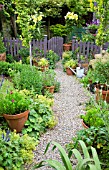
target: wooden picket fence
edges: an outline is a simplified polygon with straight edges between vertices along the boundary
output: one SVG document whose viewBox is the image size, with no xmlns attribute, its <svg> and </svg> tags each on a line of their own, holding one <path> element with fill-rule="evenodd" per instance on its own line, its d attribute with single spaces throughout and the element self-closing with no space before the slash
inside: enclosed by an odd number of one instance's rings
<svg viewBox="0 0 109 170">
<path fill-rule="evenodd" d="M 34 40 L 31 42 L 32 48 L 32 50 L 36 49 L 36 48 L 43 52 L 44 53 L 44 57 L 46 57 L 46 53 L 50 50 L 52 50 L 60 56 L 60 60 L 62 58 L 63 48 L 63 38 L 61 37 L 53 37 L 49 40 L 47 40 L 47 36 L 44 36 L 44 39 L 39 41 Z M 83 56 L 89 57 L 91 53 L 92 54 L 100 53 L 100 47 L 96 45 L 95 44 L 90 42 L 86 42 L 78 41 L 74 39 L 72 39 L 72 51 L 78 50 L 78 54 L 81 55 L 85 55 Z M 23 47 L 24 48 L 22 44 L 22 41 L 18 39 L 13 38 L 7 39 L 9 38 L 4 38 L 4 44 L 7 50 L 7 54 L 12 54 L 10 55 L 19 57 L 19 49 L 20 51 Z M 104 49 L 107 49 L 109 45 L 109 43 L 107 43 L 104 45 Z"/>
<path fill-rule="evenodd" d="M 100 47 L 91 42 L 86 42 L 78 41 L 74 39 L 72 41 L 72 51 L 73 51 L 77 50 L 79 55 L 82 55 L 88 57 L 91 55 L 93 55 L 99 53 L 100 53 Z"/>
</svg>

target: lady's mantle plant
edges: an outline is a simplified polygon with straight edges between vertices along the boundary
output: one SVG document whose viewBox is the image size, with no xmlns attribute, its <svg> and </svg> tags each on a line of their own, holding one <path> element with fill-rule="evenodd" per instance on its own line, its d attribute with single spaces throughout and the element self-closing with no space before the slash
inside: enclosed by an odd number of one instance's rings
<svg viewBox="0 0 109 170">
<path fill-rule="evenodd" d="M 24 165 L 32 163 L 34 157 L 33 150 L 35 150 L 35 146 L 38 144 L 34 139 L 34 138 L 29 137 L 27 134 L 20 137 L 20 135 L 15 132 L 11 132 L 8 130 L 7 132 L 0 130 L 0 168 L 2 167 L 3 169 L 10 170 L 21 170 L 21 166 L 22 168 Z"/>
<path fill-rule="evenodd" d="M 0 101 L 0 115 L 5 114 L 10 114 L 12 115 L 19 114 L 27 110 L 28 110 L 30 103 L 29 97 L 28 99 L 24 94 L 22 94 L 18 91 L 11 91 L 10 93 L 6 94 L 5 98 L 2 98 Z"/>
</svg>

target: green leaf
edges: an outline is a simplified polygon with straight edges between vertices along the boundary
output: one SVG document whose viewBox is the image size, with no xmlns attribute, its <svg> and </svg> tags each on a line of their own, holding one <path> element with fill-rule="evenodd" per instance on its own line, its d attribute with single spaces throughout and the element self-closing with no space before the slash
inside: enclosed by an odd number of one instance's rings
<svg viewBox="0 0 109 170">
<path fill-rule="evenodd" d="M 90 170 L 99 170 L 97 169 L 96 169 L 95 165 L 89 164 Z"/>
<path fill-rule="evenodd" d="M 82 150 L 84 154 L 84 158 L 90 158 L 90 156 L 87 148 L 85 144 L 82 140 L 79 140 L 79 142 L 82 148 Z"/>
<path fill-rule="evenodd" d="M 57 170 L 66 170 L 66 169 L 61 163 L 56 160 L 46 160 L 45 162 L 49 163 L 46 165 L 56 169 Z"/>
<path fill-rule="evenodd" d="M 46 147 L 45 151 L 44 152 L 45 155 L 48 150 L 49 146 L 50 146 L 51 142 L 49 142 Z"/>
<path fill-rule="evenodd" d="M 95 148 L 91 147 L 93 157 L 95 164 L 96 168 L 100 170 L 101 170 L 100 162 L 96 151 Z"/>
<path fill-rule="evenodd" d="M 68 157 L 64 149 L 65 148 L 61 148 L 63 147 L 58 143 L 56 142 L 52 142 L 52 144 L 54 144 L 58 149 L 60 153 L 60 155 L 62 159 L 63 163 L 67 170 L 72 170 L 72 165 L 69 158 Z"/>
</svg>

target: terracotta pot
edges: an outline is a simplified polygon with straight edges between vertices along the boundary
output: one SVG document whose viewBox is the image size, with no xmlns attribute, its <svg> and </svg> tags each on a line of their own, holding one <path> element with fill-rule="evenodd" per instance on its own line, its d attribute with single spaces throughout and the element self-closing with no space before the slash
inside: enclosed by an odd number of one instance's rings
<svg viewBox="0 0 109 170">
<path fill-rule="evenodd" d="M 71 50 L 71 44 L 63 44 L 63 49 L 64 51 L 68 51 Z"/>
<path fill-rule="evenodd" d="M 88 68 L 89 64 L 87 63 L 81 63 L 81 67 L 86 68 Z"/>
<path fill-rule="evenodd" d="M 84 128 L 88 129 L 89 127 L 85 124 L 83 120 L 82 119 L 82 124 Z"/>
<path fill-rule="evenodd" d="M 100 94 L 100 89 L 96 89 L 96 100 L 97 102 L 102 99 L 103 100 L 107 102 L 108 104 L 109 102 L 109 90 L 105 91 L 106 90 L 102 90 L 102 94 Z"/>
<path fill-rule="evenodd" d="M 67 75 L 71 76 L 72 74 L 73 76 L 73 73 L 70 68 L 66 68 L 66 71 Z"/>
<path fill-rule="evenodd" d="M 24 112 L 19 114 L 13 115 L 3 114 L 3 116 L 6 120 L 11 130 L 15 130 L 14 129 L 18 132 L 22 132 L 21 131 L 23 128 L 25 123 L 28 118 L 29 110 L 28 110 Z"/>
<path fill-rule="evenodd" d="M 51 93 L 53 94 L 54 92 L 55 86 L 46 86 L 45 89 L 46 89 Z"/>
<path fill-rule="evenodd" d="M 33 66 L 34 64 L 37 68 L 38 66 L 38 62 L 37 61 L 33 61 Z"/>
<path fill-rule="evenodd" d="M 6 53 L 1 53 L 0 56 L 0 61 L 6 61 Z"/>
</svg>

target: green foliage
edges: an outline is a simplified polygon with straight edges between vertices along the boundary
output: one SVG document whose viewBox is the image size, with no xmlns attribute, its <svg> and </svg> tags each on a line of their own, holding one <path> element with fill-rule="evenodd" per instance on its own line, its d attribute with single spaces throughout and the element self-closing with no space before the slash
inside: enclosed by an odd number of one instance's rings
<svg viewBox="0 0 109 170">
<path fill-rule="evenodd" d="M 73 68 L 77 66 L 77 61 L 76 61 L 72 59 L 70 60 L 66 62 L 65 62 L 64 66 L 65 68 L 69 67 Z"/>
<path fill-rule="evenodd" d="M 26 48 L 21 48 L 18 52 L 21 57 L 23 65 L 25 63 L 27 63 L 27 58 L 29 55 L 29 49 L 25 47 Z"/>
<path fill-rule="evenodd" d="M 78 144 L 79 142 L 79 140 L 83 140 L 88 148 L 89 150 L 89 154 L 90 152 L 91 147 L 94 147 L 97 151 L 99 158 L 101 162 L 105 163 L 102 167 L 103 169 L 108 168 L 109 168 L 109 162 L 108 164 L 109 157 L 109 153 L 108 155 L 109 149 L 109 140 L 107 131 L 105 127 L 102 128 L 98 127 L 92 127 L 94 126 L 91 127 L 87 129 L 83 129 L 77 132 L 77 136 L 72 138 L 72 142 L 66 145 L 66 147 L 69 153 L 69 155 L 71 155 L 72 149 L 76 148 L 81 151 L 81 149 Z"/>
<path fill-rule="evenodd" d="M 14 114 L 18 114 L 23 112 L 29 109 L 30 101 L 24 94 L 22 94 L 18 91 L 11 91 L 5 95 L 5 98 L 1 98 L 0 103 L 0 115 L 5 114 L 9 114 L 13 115 Z"/>
<path fill-rule="evenodd" d="M 4 78 L 4 77 L 3 75 L 0 79 L 0 95 L 1 101 L 9 91 L 13 91 L 14 90 L 13 83 L 9 81 L 9 80 Z"/>
<path fill-rule="evenodd" d="M 48 66 L 48 60 L 45 58 L 41 58 L 38 63 L 39 66 Z"/>
<path fill-rule="evenodd" d="M 0 54 L 6 52 L 6 49 L 3 42 L 3 38 L 1 37 L 1 33 L 0 35 Z"/>
<path fill-rule="evenodd" d="M 94 74 L 92 70 L 90 69 L 89 69 L 86 76 L 81 79 L 80 82 L 84 84 L 84 87 L 87 87 L 89 84 L 89 80 L 92 80 L 93 84 L 95 81 L 93 75 Z"/>
<path fill-rule="evenodd" d="M 58 36 L 62 37 L 67 36 L 67 31 L 66 26 L 59 24 L 55 24 L 57 25 L 52 25 L 51 24 L 50 29 L 53 34 L 53 36 Z"/>
<path fill-rule="evenodd" d="M 65 62 L 66 62 L 70 60 L 71 59 L 76 60 L 77 58 L 77 51 L 76 50 L 74 51 L 67 51 L 63 52 L 62 56 L 63 60 L 62 58 L 62 63 L 64 66 Z"/>
<path fill-rule="evenodd" d="M 82 41 L 85 42 L 94 42 L 95 44 L 96 35 L 94 34 L 92 34 L 88 32 L 84 33 L 82 35 Z"/>
<path fill-rule="evenodd" d="M 89 108 L 91 109 L 87 110 L 85 115 L 81 115 L 81 117 L 86 125 L 90 127 L 92 126 L 99 127 L 103 127 L 104 125 L 104 123 L 101 117 L 100 111 L 100 107 L 99 109 L 95 108 Z M 104 110 L 104 114 L 107 114 L 106 110 L 105 112 Z"/>
<path fill-rule="evenodd" d="M 30 135 L 30 136 L 34 136 L 35 138 L 39 138 L 40 135 L 44 132 L 45 132 L 46 128 L 49 127 L 50 127 L 50 128 L 55 126 L 56 125 L 56 121 L 54 117 L 53 112 L 51 108 L 52 104 L 53 104 L 53 100 L 52 99 L 48 99 L 45 97 L 41 95 L 36 95 L 32 101 L 31 107 L 30 108 L 30 112 L 27 122 L 25 124 L 25 129 L 23 129 L 23 133 L 26 134 L 26 133 Z"/>
<path fill-rule="evenodd" d="M 24 0 L 26 1 L 20 0 L 13 0 L 13 2 L 15 5 L 16 12 L 17 16 L 17 22 L 20 28 L 21 32 L 21 39 L 23 40 L 23 44 L 27 47 L 29 46 L 29 42 L 31 42 L 31 41 L 35 36 L 38 39 L 42 38 L 42 34 L 41 29 L 42 21 L 41 23 L 42 17 L 43 15 L 39 12 L 38 14 L 36 10 L 37 6 L 35 1 L 30 2 L 32 1 L 30 0 Z M 26 28 L 25 26 L 26 24 Z"/>
<path fill-rule="evenodd" d="M 11 54 L 7 54 L 6 57 L 6 62 L 13 63 L 14 62 L 14 58 Z"/>
<path fill-rule="evenodd" d="M 15 70 L 13 73 L 13 70 L 10 70 L 10 74 L 12 74 L 12 80 L 15 88 L 19 89 L 20 90 L 25 89 L 29 90 L 33 90 L 33 88 L 35 92 L 39 94 L 41 94 L 42 86 L 42 73 L 40 71 L 36 70 L 36 67 L 32 66 L 31 68 L 29 65 L 25 65 L 25 67 L 22 67 L 20 71 L 16 72 Z"/>
<path fill-rule="evenodd" d="M 14 132 L 10 132 L 9 129 L 7 132 L 0 130 L 0 166 L 8 170 L 21 170 L 21 167 L 25 165 L 25 164 L 29 164 L 32 163 L 34 157 L 33 150 L 35 150 L 35 145 L 36 147 L 37 143 L 34 139 L 34 138 L 29 137 L 27 134 L 22 136 L 19 135 Z"/>
<path fill-rule="evenodd" d="M 84 158 L 83 158 L 81 153 L 76 149 L 73 149 L 72 151 L 74 155 L 77 159 L 78 162 L 76 166 L 76 170 L 87 170 L 85 169 L 94 170 L 92 169 L 99 170 L 97 169 L 101 170 L 100 162 L 98 158 L 97 152 L 96 152 L 95 148 L 91 147 L 92 154 L 92 158 L 89 154 L 88 149 L 85 144 L 82 140 L 79 140 L 79 142 L 81 146 L 83 152 Z M 66 152 L 62 146 L 58 143 L 56 142 L 52 142 L 53 146 L 54 145 L 52 149 L 53 151 L 56 148 L 58 148 L 62 162 L 63 163 L 61 163 L 56 160 L 48 159 L 50 160 L 45 160 L 41 162 L 40 163 L 35 165 L 33 169 L 37 169 L 43 166 L 48 166 L 54 168 L 52 169 L 61 170 L 73 170 L 73 168 L 70 160 Z M 46 153 L 50 145 L 50 144 L 49 142 L 46 148 L 45 153 Z"/>
<path fill-rule="evenodd" d="M 54 92 L 59 92 L 60 90 L 60 84 L 61 86 L 60 82 L 56 81 L 55 81 L 54 85 L 55 87 Z"/>
<path fill-rule="evenodd" d="M 47 71 L 43 72 L 42 76 L 43 78 L 43 87 L 48 86 L 54 86 L 57 81 L 56 78 L 56 72 L 55 74 L 54 70 L 50 69 L 49 70 L 45 70 Z"/>
<path fill-rule="evenodd" d="M 90 1 L 90 6 L 92 10 L 92 12 L 94 12 L 96 16 L 97 19 L 99 19 L 100 23 L 98 27 L 98 29 L 96 39 L 96 44 L 99 45 L 103 45 L 106 41 L 107 43 L 109 39 L 108 35 L 107 37 L 109 31 L 108 24 L 109 18 L 109 14 L 108 7 L 109 9 L 109 4 L 107 0 L 103 0 L 99 1 L 100 0 L 95 0 L 93 4 L 93 1 L 90 0 L 89 3 Z M 94 3 L 97 3 L 96 7 L 94 7 Z"/>
<path fill-rule="evenodd" d="M 18 62 L 10 63 L 1 61 L 0 64 L 0 73 L 6 76 L 9 76 L 10 75 L 12 70 L 16 72 L 23 70 L 22 69 L 22 67 L 25 67 L 26 69 L 27 65 L 23 64 L 22 66 L 22 64 Z"/>
<path fill-rule="evenodd" d="M 50 69 L 54 69 L 56 67 L 56 63 L 59 59 L 59 57 L 54 51 L 50 50 L 49 50 L 46 55 L 46 57 L 49 63 L 49 67 Z"/>
<path fill-rule="evenodd" d="M 96 63 L 95 68 L 93 73 L 95 73 L 93 75 L 95 80 L 101 83 L 106 83 L 106 81 L 109 85 L 109 70 L 108 72 L 109 68 L 109 62 L 108 61 L 105 63 L 99 61 L 99 62 Z"/>
</svg>

